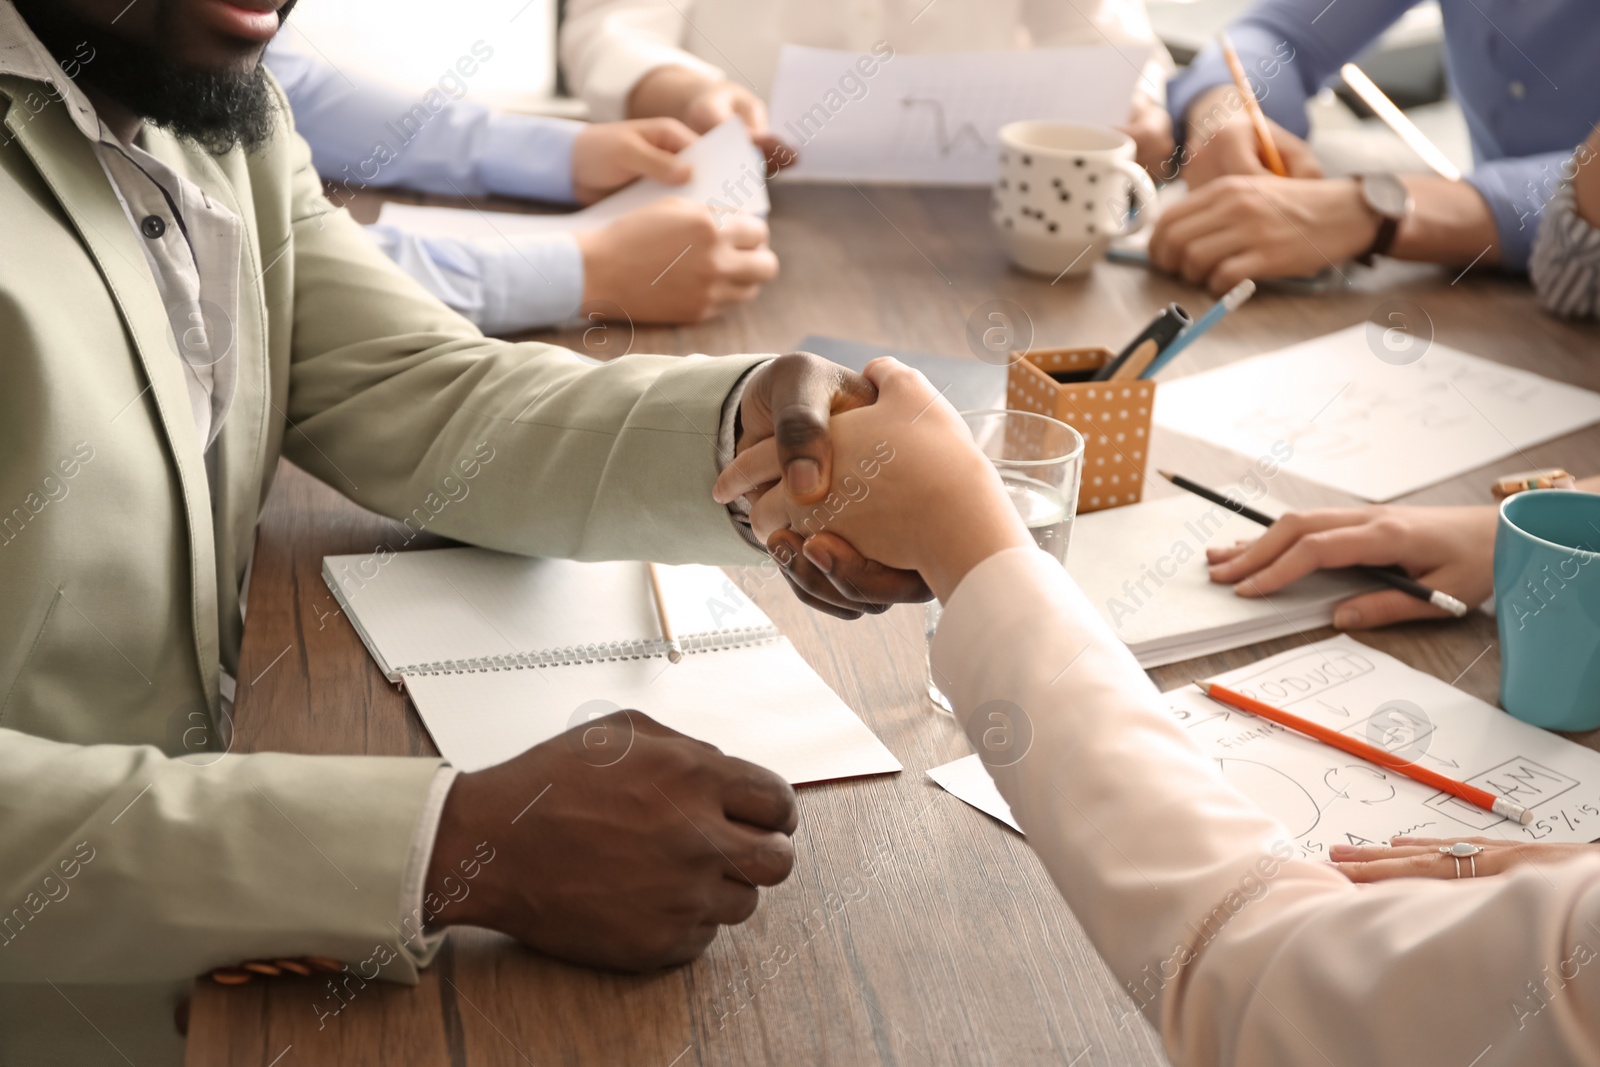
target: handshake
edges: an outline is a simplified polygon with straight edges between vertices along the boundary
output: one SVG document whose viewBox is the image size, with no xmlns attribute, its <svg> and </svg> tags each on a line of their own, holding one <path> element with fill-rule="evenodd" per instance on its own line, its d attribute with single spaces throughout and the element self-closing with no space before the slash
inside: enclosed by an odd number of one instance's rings
<svg viewBox="0 0 1600 1067">
<path fill-rule="evenodd" d="M 648 970 L 687 962 L 709 945 L 721 925 L 742 924 L 758 907 L 758 888 L 784 882 L 792 868 L 798 815 L 794 791 L 776 774 L 660 725 L 638 711 L 622 711 L 578 727 L 495 767 L 457 777 L 443 809 L 423 901 L 430 927 L 466 923 L 500 930 L 543 952 L 575 962 L 624 970 Z M 963 419 L 921 374 L 890 358 L 871 362 L 863 380 L 811 355 L 785 356 L 758 370 L 742 399 L 739 450 L 714 486 L 717 501 L 750 503 L 752 528 L 774 555 L 801 599 L 833 614 L 853 617 L 893 599 L 949 598 L 968 571 L 994 553 L 1033 542 L 990 463 L 974 444 Z M 505 859 L 483 869 L 469 888 L 454 876 L 452 864 L 485 844 Z M 585 758 L 593 735 L 627 737 L 626 757 L 601 763 Z"/>
<path fill-rule="evenodd" d="M 796 486 L 792 471 L 804 458 L 782 465 L 779 437 L 768 437 L 739 452 L 717 481 L 715 499 L 726 504 L 742 496 L 751 503 L 751 528 L 788 572 L 800 557 L 838 583 L 861 571 L 870 575 L 887 568 L 919 572 L 936 597 L 946 601 L 971 567 L 1004 548 L 1033 543 L 989 460 L 974 445 L 963 418 L 922 374 L 891 358 L 879 358 L 865 367 L 865 377 L 878 391 L 874 403 L 834 412 L 827 429 L 832 463 L 831 475 Z"/>
</svg>

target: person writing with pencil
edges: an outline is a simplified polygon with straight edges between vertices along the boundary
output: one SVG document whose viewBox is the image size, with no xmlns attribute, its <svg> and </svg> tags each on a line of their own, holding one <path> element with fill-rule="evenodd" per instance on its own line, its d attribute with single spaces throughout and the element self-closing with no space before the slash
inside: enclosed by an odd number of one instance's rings
<svg viewBox="0 0 1600 1067">
<path fill-rule="evenodd" d="M 974 446 L 957 411 L 920 374 L 886 358 L 865 369 L 880 392 L 875 405 L 834 416 L 829 425 L 835 463 L 847 465 L 887 441 L 897 458 L 802 548 L 823 570 L 867 553 L 889 565 L 917 569 L 945 606 L 931 660 L 958 718 L 1056 885 L 1140 1011 L 1159 1029 L 1166 1054 L 1179 1067 L 1215 1064 L 1546 1065 L 1600 1062 L 1600 973 L 1583 966 L 1600 954 L 1600 851 L 1586 846 L 1535 847 L 1401 840 L 1380 859 L 1341 853 L 1337 865 L 1297 857 L 1289 832 L 1233 787 L 1187 737 L 1142 669 L 1058 563 L 1036 548 L 992 466 Z M 752 447 L 722 473 L 716 498 L 753 497 L 752 525 L 759 537 L 786 537 L 810 509 L 794 503 L 780 481 L 773 445 Z M 1452 552 L 1433 549 L 1428 572 L 1438 584 L 1472 593 L 1438 572 Z M 1418 1015 L 1420 1004 L 1451 1006 L 1434 1025 Z"/>
<path fill-rule="evenodd" d="M 1600 115 L 1600 13 L 1580 0 L 1552 0 L 1534 5 L 1508 0 L 1440 0 L 1452 93 L 1463 107 L 1477 166 L 1462 182 L 1426 173 L 1327 179 L 1303 138 L 1308 130 L 1304 104 L 1327 80 L 1414 5 L 1415 0 L 1260 0 L 1228 28 L 1249 90 L 1265 113 L 1266 142 L 1262 141 L 1220 46 L 1209 47 L 1168 86 L 1178 148 L 1166 178 L 1183 175 L 1192 191 L 1159 219 L 1149 243 L 1152 263 L 1221 294 L 1241 279 L 1306 275 L 1378 255 L 1465 267 L 1472 264 L 1526 271 L 1543 207 L 1562 181 L 1561 167 Z"/>
</svg>

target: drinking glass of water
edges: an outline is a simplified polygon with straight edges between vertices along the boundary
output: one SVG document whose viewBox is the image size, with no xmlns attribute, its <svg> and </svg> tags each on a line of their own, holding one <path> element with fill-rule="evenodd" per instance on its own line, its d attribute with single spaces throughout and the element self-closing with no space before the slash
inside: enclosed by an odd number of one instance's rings
<svg viewBox="0 0 1600 1067">
<path fill-rule="evenodd" d="M 1012 501 L 1039 547 L 1064 565 L 1081 482 L 1084 441 L 1078 432 L 1063 422 L 1037 413 L 1012 410 L 980 410 L 961 413 L 977 445 L 994 464 Z M 939 688 L 930 661 L 927 670 L 928 695 L 940 709 L 951 713 L 951 705 Z M 925 633 L 930 643 L 943 608 L 935 601 L 926 605 Z"/>
</svg>

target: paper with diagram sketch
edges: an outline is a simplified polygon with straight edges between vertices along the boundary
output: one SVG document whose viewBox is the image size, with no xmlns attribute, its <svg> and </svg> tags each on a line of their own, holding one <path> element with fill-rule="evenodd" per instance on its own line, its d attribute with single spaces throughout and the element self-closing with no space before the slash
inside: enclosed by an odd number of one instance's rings
<svg viewBox="0 0 1600 1067">
<path fill-rule="evenodd" d="M 1210 700 L 1190 685 L 1165 694 L 1173 715 L 1230 782 L 1289 829 L 1302 855 L 1324 859 L 1329 845 L 1382 843 L 1399 834 L 1438 837 L 1485 836 L 1510 840 L 1581 843 L 1600 837 L 1600 753 L 1528 724 L 1442 681 L 1343 635 L 1215 676 L 1214 681 L 1531 808 L 1534 820 L 1525 827 L 1269 722 Z M 1013 825 L 1010 813 L 975 755 L 929 771 L 930 776 L 959 798 Z"/>
<path fill-rule="evenodd" d="M 380 211 L 378 223 L 399 227 L 416 236 L 467 240 L 500 239 L 504 237 L 579 232 L 598 229 L 639 208 L 673 196 L 704 204 L 716 217 L 740 211 L 765 216 L 770 207 L 765 185 L 765 166 L 760 151 L 754 147 L 741 120 L 734 118 L 720 124 L 680 153 L 694 167 L 690 182 L 675 187 L 644 178 L 579 211 L 559 214 L 535 214 L 414 205 L 386 202 Z"/>
<path fill-rule="evenodd" d="M 787 44 L 782 47 L 768 112 L 773 133 L 798 152 L 799 161 L 781 173 L 782 180 L 889 182 L 919 184 L 990 184 L 998 175 L 999 129 L 1007 123 L 1028 119 L 1052 119 L 1105 126 L 1126 124 L 1137 81 L 1151 53 L 1148 44 L 912 55 L 881 49 L 863 54 Z"/>
<path fill-rule="evenodd" d="M 1066 566 L 1072 577 L 1144 667 L 1159 666 L 1329 625 L 1337 602 L 1381 586 L 1352 572 L 1315 572 L 1267 598 L 1245 598 L 1210 580 L 1204 549 L 1259 537 L 1264 528 L 1204 499 L 1186 494 L 1094 512 L 1077 517 Z M 1281 509 L 1263 499 L 1248 499 L 1254 507 L 1276 515 Z"/>
<path fill-rule="evenodd" d="M 1281 465 L 1290 472 L 1372 501 L 1386 501 L 1470 471 L 1600 420 L 1600 395 L 1422 339 L 1432 331 L 1412 311 L 1398 310 L 1392 329 L 1366 323 L 1214 370 L 1167 382 L 1158 390 L 1153 417 L 1158 426 L 1218 444 L 1253 460 L 1283 441 L 1293 450 Z"/>
<path fill-rule="evenodd" d="M 644 564 L 633 562 L 577 563 L 461 548 L 393 554 L 325 557 L 324 578 L 386 676 L 406 687 L 441 755 L 467 772 L 496 764 L 591 719 L 620 709 L 640 710 L 663 724 L 775 771 L 793 784 L 897 771 L 901 766 L 864 723 L 830 689 L 735 583 L 718 568 L 691 565 L 659 567 L 665 601 L 685 655 L 676 665 L 666 658 Z M 606 752 L 585 752 L 585 758 L 606 759 L 627 739 L 608 736 Z"/>
</svg>

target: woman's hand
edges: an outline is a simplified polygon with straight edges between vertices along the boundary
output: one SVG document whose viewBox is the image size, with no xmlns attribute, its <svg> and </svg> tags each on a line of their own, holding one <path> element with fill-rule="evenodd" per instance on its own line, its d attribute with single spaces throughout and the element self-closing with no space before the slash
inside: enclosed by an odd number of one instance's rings
<svg viewBox="0 0 1600 1067">
<path fill-rule="evenodd" d="M 1478 837 L 1466 838 L 1428 838 L 1399 836 L 1391 839 L 1391 846 L 1371 845 L 1334 845 L 1330 850 L 1330 861 L 1353 882 L 1367 883 L 1406 877 L 1422 877 L 1444 879 L 1483 877 L 1500 874 L 1522 864 L 1543 865 L 1558 863 L 1582 856 L 1600 854 L 1600 846 L 1588 844 L 1540 844 Z M 1458 841 L 1465 841 L 1480 846 L 1481 851 L 1468 858 L 1458 859 L 1440 850 Z"/>
<path fill-rule="evenodd" d="M 1232 584 L 1238 596 L 1263 597 L 1316 570 L 1363 565 L 1398 565 L 1414 578 L 1475 607 L 1493 594 L 1493 548 L 1498 514 L 1493 506 L 1436 508 L 1379 506 L 1353 509 L 1327 509 L 1284 515 L 1256 541 L 1207 550 L 1211 581 Z M 1410 619 L 1448 617 L 1447 612 L 1396 590 L 1388 589 L 1348 599 L 1336 607 L 1333 626 L 1345 630 L 1370 628 Z"/>
</svg>

